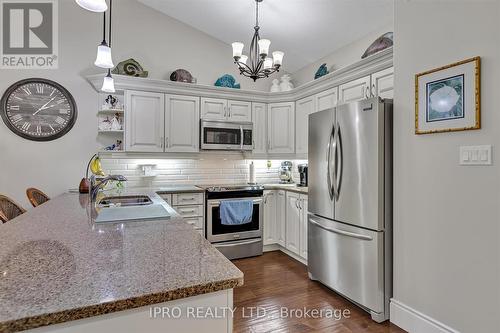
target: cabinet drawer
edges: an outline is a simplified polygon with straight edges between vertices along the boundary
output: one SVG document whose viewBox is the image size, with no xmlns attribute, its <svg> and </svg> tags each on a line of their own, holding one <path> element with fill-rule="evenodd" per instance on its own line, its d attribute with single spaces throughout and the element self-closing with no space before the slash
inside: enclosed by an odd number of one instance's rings
<svg viewBox="0 0 500 333">
<path fill-rule="evenodd" d="M 195 217 L 193 218 L 184 218 L 185 222 L 191 225 L 196 229 L 203 229 L 204 225 L 204 218 L 202 217 Z"/>
<path fill-rule="evenodd" d="M 161 198 L 165 201 L 170 205 L 172 205 L 172 195 L 170 194 L 159 194 Z"/>
<path fill-rule="evenodd" d="M 178 194 L 173 194 L 172 197 L 172 204 L 176 206 L 189 205 L 202 205 L 204 197 L 203 193 L 180 193 Z"/>
<path fill-rule="evenodd" d="M 177 212 L 180 215 L 185 218 L 190 217 L 198 217 L 203 216 L 203 206 L 201 205 L 194 205 L 192 206 L 174 206 L 174 208 Z"/>
</svg>

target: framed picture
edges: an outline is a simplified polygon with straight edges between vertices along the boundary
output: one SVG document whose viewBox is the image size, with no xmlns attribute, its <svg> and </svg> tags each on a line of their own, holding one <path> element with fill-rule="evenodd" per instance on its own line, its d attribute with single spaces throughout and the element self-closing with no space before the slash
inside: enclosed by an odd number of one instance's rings
<svg viewBox="0 0 500 333">
<path fill-rule="evenodd" d="M 423 134 L 480 129 L 480 57 L 476 57 L 418 74 L 415 77 L 415 97 L 416 101 L 415 120 L 415 134 Z"/>
</svg>

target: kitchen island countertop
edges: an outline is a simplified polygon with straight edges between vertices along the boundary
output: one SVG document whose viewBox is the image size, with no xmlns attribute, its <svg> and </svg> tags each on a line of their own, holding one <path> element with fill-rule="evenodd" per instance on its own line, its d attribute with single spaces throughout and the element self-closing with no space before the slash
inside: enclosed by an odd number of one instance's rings
<svg viewBox="0 0 500 333">
<path fill-rule="evenodd" d="M 63 194 L 5 224 L 0 226 L 2 237 L 0 244 L 0 331 L 18 331 L 110 313 L 233 288 L 243 284 L 243 273 L 239 270 L 205 239 L 172 210 L 174 214 L 170 219 L 150 221 L 132 221 L 124 223 L 94 224 L 89 218 L 88 195 Z M 153 191 L 147 195 L 157 195 Z"/>
</svg>

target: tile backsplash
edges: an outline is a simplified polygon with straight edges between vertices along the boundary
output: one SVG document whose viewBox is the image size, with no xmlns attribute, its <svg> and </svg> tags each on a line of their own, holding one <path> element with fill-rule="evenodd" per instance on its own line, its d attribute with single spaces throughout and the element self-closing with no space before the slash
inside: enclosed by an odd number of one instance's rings
<svg viewBox="0 0 500 333">
<path fill-rule="evenodd" d="M 257 182 L 262 184 L 279 183 L 278 171 L 282 160 L 271 160 L 272 167 L 268 168 L 266 160 L 254 160 L 223 156 L 211 156 L 210 158 L 196 159 L 178 159 L 110 158 L 101 158 L 102 166 L 105 172 L 109 174 L 117 174 L 124 175 L 128 180 L 124 185 L 128 187 L 136 187 L 147 186 L 158 187 L 182 184 L 196 185 L 219 184 L 237 184 L 246 183 L 249 178 L 249 164 L 253 161 L 255 166 Z M 299 182 L 299 175 L 297 169 L 297 164 L 307 163 L 307 160 L 292 160 L 293 164 L 293 178 L 294 182 Z M 145 177 L 142 165 L 153 165 L 152 170 L 153 177 Z"/>
</svg>

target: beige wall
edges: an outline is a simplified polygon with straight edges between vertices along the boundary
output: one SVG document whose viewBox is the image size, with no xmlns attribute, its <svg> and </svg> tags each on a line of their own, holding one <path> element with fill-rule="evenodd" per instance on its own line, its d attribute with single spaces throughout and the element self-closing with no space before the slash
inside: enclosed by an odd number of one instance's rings
<svg viewBox="0 0 500 333">
<path fill-rule="evenodd" d="M 360 60 L 362 55 L 371 43 L 383 34 L 387 32 L 393 31 L 393 26 L 390 25 L 374 31 L 360 39 L 346 46 L 341 48 L 335 52 L 306 66 L 292 74 L 294 85 L 299 86 L 310 81 L 314 81 L 314 75 L 321 64 L 326 63 L 330 72 L 354 63 Z"/>
<path fill-rule="evenodd" d="M 97 44 L 101 41 L 102 15 L 91 13 L 82 9 L 72 0 L 59 1 L 59 53 L 60 61 L 58 70 L 0 70 L 0 92 L 4 92 L 7 87 L 18 80 L 30 77 L 41 77 L 55 80 L 67 88 L 73 95 L 78 106 L 79 115 L 75 126 L 67 135 L 55 141 L 43 143 L 29 141 L 16 136 L 0 120 L 0 192 L 13 197 L 27 207 L 24 191 L 28 186 L 36 186 L 47 192 L 52 197 L 77 186 L 84 173 L 86 162 L 98 147 L 96 142 L 97 132 L 96 110 L 97 106 L 97 94 L 84 78 L 85 75 L 102 72 L 93 66 Z M 131 57 L 135 58 L 149 71 L 152 78 L 168 78 L 171 71 L 177 68 L 186 68 L 198 78 L 198 83 L 212 85 L 219 76 L 225 73 L 235 74 L 231 47 L 203 33 L 151 9 L 133 0 L 121 0 L 114 3 L 113 28 L 114 32 L 113 53 L 115 62 Z M 256 86 L 249 79 L 236 77 L 245 89 L 267 89 L 268 83 L 262 79 Z"/>
<path fill-rule="evenodd" d="M 496 157 L 500 140 L 500 113 L 498 105 L 498 79 L 500 75 L 500 2 L 495 0 L 445 1 L 395 1 L 395 112 L 394 127 L 395 131 L 394 252 L 394 299 L 460 332 L 488 333 L 498 331 L 500 326 L 500 228 L 500 164 Z M 473 56 L 482 56 L 482 130 L 417 136 L 414 133 L 414 74 L 468 58 Z M 464 167 L 458 165 L 460 145 L 493 144 L 493 166 Z"/>
</svg>

